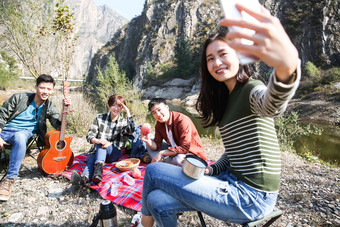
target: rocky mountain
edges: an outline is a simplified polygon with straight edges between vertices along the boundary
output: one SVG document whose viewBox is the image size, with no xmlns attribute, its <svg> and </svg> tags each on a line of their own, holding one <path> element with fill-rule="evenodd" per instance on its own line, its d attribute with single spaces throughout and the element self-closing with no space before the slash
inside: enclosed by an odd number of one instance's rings
<svg viewBox="0 0 340 227">
<path fill-rule="evenodd" d="M 66 0 L 65 3 L 75 14 L 74 15 L 76 23 L 76 34 L 78 37 L 72 66 L 70 74 L 72 78 L 77 78 L 81 79 L 83 75 L 87 73 L 90 65 L 91 60 L 96 52 L 109 41 L 110 41 L 116 31 L 129 21 L 107 6 L 96 6 L 93 0 Z"/>
<path fill-rule="evenodd" d="M 134 84 L 141 88 L 145 83 L 148 68 L 152 68 L 155 72 L 159 72 L 164 66 L 171 65 L 174 60 L 174 49 L 179 37 L 184 37 L 190 44 L 193 64 L 199 60 L 200 46 L 208 35 L 220 29 L 216 23 L 223 17 L 218 0 L 146 0 L 142 14 L 134 19 L 116 33 L 113 39 L 103 48 L 98 52 L 92 60 L 87 82 L 96 83 L 96 64 L 104 69 L 109 55 L 114 54 L 121 68 L 126 71 L 127 75 L 134 80 Z M 313 62 L 316 66 L 326 68 L 334 66 L 340 66 L 340 37 L 339 2 L 335 0 L 288 0 L 284 1 L 278 0 L 259 0 L 263 5 L 279 18 L 294 43 L 298 49 L 303 65 L 308 61 Z"/>
</svg>

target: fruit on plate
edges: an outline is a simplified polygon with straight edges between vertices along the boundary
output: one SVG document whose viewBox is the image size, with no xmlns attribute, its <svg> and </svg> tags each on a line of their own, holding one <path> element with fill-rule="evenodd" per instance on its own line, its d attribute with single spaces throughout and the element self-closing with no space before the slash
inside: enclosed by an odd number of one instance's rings
<svg viewBox="0 0 340 227">
<path fill-rule="evenodd" d="M 132 168 L 132 177 L 136 179 L 140 178 L 141 176 L 141 172 L 138 168 L 134 168 L 133 170 Z"/>
<path fill-rule="evenodd" d="M 140 130 L 141 128 L 141 132 L 145 135 L 148 135 L 150 133 L 151 129 L 151 125 L 149 123 L 145 123 L 141 126 Z"/>
</svg>

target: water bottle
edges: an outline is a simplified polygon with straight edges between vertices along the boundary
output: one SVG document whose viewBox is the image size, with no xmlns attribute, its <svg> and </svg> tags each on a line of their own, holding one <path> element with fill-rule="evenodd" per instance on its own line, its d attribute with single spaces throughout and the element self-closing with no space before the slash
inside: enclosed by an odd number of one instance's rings
<svg viewBox="0 0 340 227">
<path fill-rule="evenodd" d="M 118 196 L 118 185 L 114 180 L 113 182 L 110 189 L 110 195 L 115 197 Z"/>
<path fill-rule="evenodd" d="M 123 182 L 124 182 L 128 185 L 131 186 L 135 184 L 135 179 L 130 176 L 127 174 L 123 174 L 124 177 Z"/>
</svg>

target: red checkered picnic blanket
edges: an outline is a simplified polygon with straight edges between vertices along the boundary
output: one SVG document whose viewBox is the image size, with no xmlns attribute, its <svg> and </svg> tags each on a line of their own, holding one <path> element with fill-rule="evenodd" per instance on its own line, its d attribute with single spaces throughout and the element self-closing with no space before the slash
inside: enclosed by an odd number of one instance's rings
<svg viewBox="0 0 340 227">
<path fill-rule="evenodd" d="M 106 163 L 103 168 L 102 181 L 97 185 L 91 183 L 89 187 L 98 191 L 101 196 L 106 200 L 112 201 L 116 204 L 132 209 L 136 211 L 141 211 L 142 206 L 141 197 L 142 199 L 143 180 L 145 171 L 147 164 L 142 162 L 140 164 L 138 168 L 141 172 L 141 176 L 139 179 L 135 179 L 135 184 L 131 185 L 131 186 L 124 182 L 124 175 L 129 174 L 131 177 L 131 171 L 122 172 L 114 166 L 118 161 L 123 160 L 129 158 L 127 154 L 123 154 L 119 160 L 110 164 Z M 70 180 L 73 171 L 77 171 L 80 175 L 81 174 L 86 165 L 86 160 L 87 156 L 85 152 L 84 154 L 75 156 L 73 164 L 68 170 L 64 171 L 62 175 Z M 118 194 L 116 197 L 111 195 L 111 187 L 113 183 L 117 184 L 118 188 Z M 213 161 L 208 161 L 209 165 L 213 163 Z"/>
<path fill-rule="evenodd" d="M 143 181 L 145 170 L 147 164 L 141 162 L 138 168 L 141 172 L 142 176 L 138 179 L 135 179 L 135 184 L 131 185 L 131 186 L 124 182 L 124 175 L 129 174 L 131 177 L 131 171 L 123 172 L 116 168 L 115 169 L 115 164 L 119 161 L 128 158 L 129 155 L 123 154 L 119 160 L 110 164 L 106 163 L 103 169 L 102 180 L 98 185 L 91 183 L 89 187 L 98 191 L 101 196 L 106 200 L 112 201 L 115 203 L 140 212 L 142 205 L 141 201 L 142 195 L 142 191 Z M 75 157 L 73 164 L 68 170 L 64 171 L 62 175 L 70 180 L 73 171 L 77 171 L 80 175 L 81 174 L 86 165 L 86 158 L 87 156 L 85 152 L 84 154 Z M 113 183 L 117 184 L 118 188 L 118 194 L 116 197 L 111 195 L 111 187 Z"/>
</svg>

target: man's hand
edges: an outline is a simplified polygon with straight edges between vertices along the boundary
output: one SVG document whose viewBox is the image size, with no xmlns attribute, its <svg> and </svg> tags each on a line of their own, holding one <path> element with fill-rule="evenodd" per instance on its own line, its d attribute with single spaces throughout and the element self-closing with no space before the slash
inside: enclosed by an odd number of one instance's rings
<svg viewBox="0 0 340 227">
<path fill-rule="evenodd" d="M 69 97 L 67 97 L 63 99 L 63 104 L 67 106 L 70 106 L 71 104 L 71 98 Z"/>
<path fill-rule="evenodd" d="M 138 137 L 150 147 L 152 147 L 152 141 L 150 137 L 149 138 L 149 134 L 147 135 L 146 135 L 141 132 L 140 137 Z"/>
<path fill-rule="evenodd" d="M 163 157 L 162 154 L 161 150 L 160 152 L 157 153 L 154 157 L 151 162 L 153 163 L 154 162 L 161 162 Z"/>
<path fill-rule="evenodd" d="M 10 144 L 7 143 L 0 137 L 0 149 L 4 151 L 5 151 L 5 147 L 3 146 L 8 145 Z"/>
</svg>

